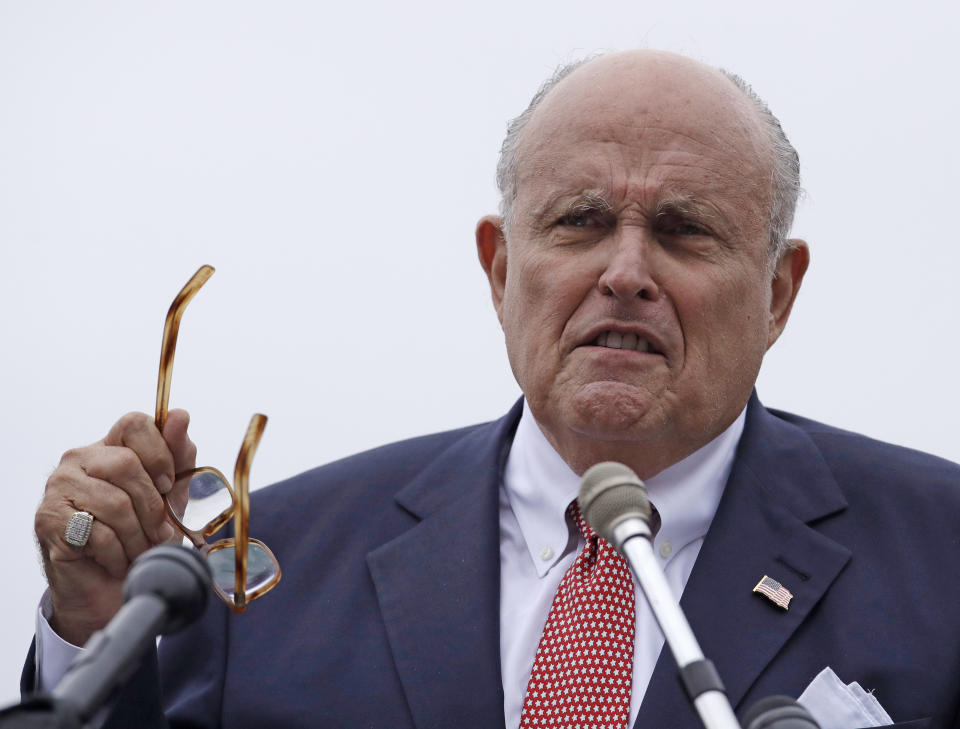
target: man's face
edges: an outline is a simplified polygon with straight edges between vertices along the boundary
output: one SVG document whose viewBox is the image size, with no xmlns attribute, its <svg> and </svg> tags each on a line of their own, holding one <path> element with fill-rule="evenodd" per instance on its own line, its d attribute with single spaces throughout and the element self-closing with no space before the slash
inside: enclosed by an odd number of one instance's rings
<svg viewBox="0 0 960 729">
<path fill-rule="evenodd" d="M 748 400 L 765 351 L 781 331 L 805 266 L 805 253 L 798 277 L 789 260 L 777 269 L 789 282 L 772 283 L 768 262 L 771 157 L 766 138 L 747 100 L 728 81 L 689 61 L 643 55 L 600 59 L 576 71 L 547 96 L 525 129 L 520 154 L 516 197 L 504 237 L 498 235 L 498 219 L 488 219 L 478 227 L 479 252 L 490 277 L 512 369 L 542 430 L 568 462 L 579 472 L 601 458 L 626 460 L 648 477 L 708 442 L 732 422 Z"/>
</svg>

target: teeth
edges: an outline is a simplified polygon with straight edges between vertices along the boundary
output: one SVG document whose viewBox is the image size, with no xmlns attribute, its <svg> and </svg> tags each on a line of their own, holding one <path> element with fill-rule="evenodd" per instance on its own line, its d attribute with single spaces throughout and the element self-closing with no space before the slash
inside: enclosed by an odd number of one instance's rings
<svg viewBox="0 0 960 729">
<path fill-rule="evenodd" d="M 645 339 L 640 337 L 634 333 L 620 334 L 622 333 L 611 331 L 605 331 L 598 335 L 594 342 L 596 346 L 618 349 L 632 350 L 640 352 L 650 352 L 651 348 L 649 342 Z"/>
</svg>

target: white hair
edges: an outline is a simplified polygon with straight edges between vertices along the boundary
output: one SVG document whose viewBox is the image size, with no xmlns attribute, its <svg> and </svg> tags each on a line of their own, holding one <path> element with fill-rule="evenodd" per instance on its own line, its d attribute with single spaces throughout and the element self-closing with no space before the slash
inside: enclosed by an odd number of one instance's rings
<svg viewBox="0 0 960 729">
<path fill-rule="evenodd" d="M 801 191 L 798 154 L 785 134 L 779 121 L 766 104 L 740 76 L 723 69 L 717 70 L 730 81 L 750 100 L 767 132 L 773 153 L 771 208 L 769 212 L 769 261 L 772 267 L 790 246 L 788 238 Z M 559 82 L 588 62 L 605 54 L 597 54 L 558 67 L 550 78 L 543 83 L 526 108 L 520 115 L 508 122 L 506 135 L 502 144 L 496 172 L 497 185 L 501 196 L 500 211 L 508 228 L 511 222 L 512 207 L 516 197 L 517 173 L 522 134 L 528 122 L 544 98 Z"/>
</svg>

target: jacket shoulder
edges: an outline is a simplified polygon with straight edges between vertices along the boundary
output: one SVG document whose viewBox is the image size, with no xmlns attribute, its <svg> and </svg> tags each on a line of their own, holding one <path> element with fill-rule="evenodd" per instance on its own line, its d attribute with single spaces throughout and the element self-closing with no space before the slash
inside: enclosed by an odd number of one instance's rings
<svg viewBox="0 0 960 729">
<path fill-rule="evenodd" d="M 328 513 L 348 513 L 352 509 L 375 509 L 377 505 L 393 504 L 393 495 L 449 450 L 467 443 L 472 439 L 488 437 L 502 421 L 493 421 L 446 431 L 419 436 L 376 447 L 314 468 L 256 491 L 252 494 L 254 517 L 259 521 L 277 517 L 292 516 L 296 510 L 320 503 Z"/>
<path fill-rule="evenodd" d="M 960 465 L 941 457 L 918 450 L 889 443 L 784 411 L 769 409 L 771 415 L 802 430 L 816 446 L 827 464 L 847 493 L 852 489 L 892 488 L 894 494 L 903 494 L 905 489 L 915 496 L 943 497 L 960 506 Z"/>
</svg>

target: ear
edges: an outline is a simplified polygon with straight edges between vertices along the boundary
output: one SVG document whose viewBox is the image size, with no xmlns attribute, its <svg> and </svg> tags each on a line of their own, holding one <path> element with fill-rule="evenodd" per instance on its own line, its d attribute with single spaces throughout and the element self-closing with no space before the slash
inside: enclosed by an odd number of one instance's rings
<svg viewBox="0 0 960 729">
<path fill-rule="evenodd" d="M 779 337 L 786 325 L 794 302 L 809 264 L 810 256 L 807 243 L 800 239 L 792 239 L 788 241 L 789 247 L 782 255 L 776 265 L 771 285 L 772 294 L 771 299 L 767 349 L 769 349 Z"/>
<path fill-rule="evenodd" d="M 478 222 L 475 232 L 478 257 L 489 281 L 493 303 L 501 324 L 503 320 L 502 307 L 507 271 L 507 254 L 506 241 L 503 229 L 504 225 L 503 220 L 500 216 L 489 215 L 484 217 Z"/>
</svg>

